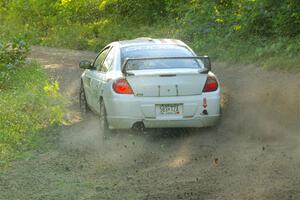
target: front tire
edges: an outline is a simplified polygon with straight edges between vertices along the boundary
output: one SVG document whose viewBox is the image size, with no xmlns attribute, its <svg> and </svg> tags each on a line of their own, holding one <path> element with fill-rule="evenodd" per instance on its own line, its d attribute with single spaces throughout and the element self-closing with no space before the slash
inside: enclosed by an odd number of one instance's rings
<svg viewBox="0 0 300 200">
<path fill-rule="evenodd" d="M 85 118 L 90 111 L 89 107 L 88 106 L 85 93 L 83 83 L 81 82 L 79 95 L 79 99 L 80 111 L 82 118 Z"/>
</svg>

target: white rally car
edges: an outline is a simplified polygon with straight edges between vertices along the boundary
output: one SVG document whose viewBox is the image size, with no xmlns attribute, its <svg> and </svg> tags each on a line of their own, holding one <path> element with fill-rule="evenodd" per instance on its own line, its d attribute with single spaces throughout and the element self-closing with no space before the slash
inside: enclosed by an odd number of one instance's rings
<svg viewBox="0 0 300 200">
<path fill-rule="evenodd" d="M 104 132 L 110 129 L 151 128 L 196 127 L 203 127 L 212 126 L 216 124 L 220 115 L 220 84 L 217 78 L 211 71 L 210 61 L 207 56 L 199 57 L 182 41 L 171 39 L 161 39 L 139 38 L 134 40 L 113 42 L 105 47 L 98 55 L 94 62 L 84 61 L 80 61 L 80 68 L 85 69 L 81 77 L 80 98 L 80 107 L 83 114 L 91 110 L 99 114 L 101 126 Z"/>
</svg>

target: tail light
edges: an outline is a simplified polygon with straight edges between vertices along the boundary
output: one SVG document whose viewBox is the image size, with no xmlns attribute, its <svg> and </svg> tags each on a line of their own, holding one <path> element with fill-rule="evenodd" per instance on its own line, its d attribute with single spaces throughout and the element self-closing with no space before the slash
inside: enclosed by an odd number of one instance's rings
<svg viewBox="0 0 300 200">
<path fill-rule="evenodd" d="M 123 78 L 122 78 L 115 80 L 113 84 L 113 89 L 116 93 L 123 94 L 133 94 L 133 91 L 127 80 Z"/>
<path fill-rule="evenodd" d="M 218 88 L 218 83 L 215 77 L 210 75 L 208 75 L 205 85 L 203 89 L 203 92 L 212 92 L 217 90 Z"/>
</svg>

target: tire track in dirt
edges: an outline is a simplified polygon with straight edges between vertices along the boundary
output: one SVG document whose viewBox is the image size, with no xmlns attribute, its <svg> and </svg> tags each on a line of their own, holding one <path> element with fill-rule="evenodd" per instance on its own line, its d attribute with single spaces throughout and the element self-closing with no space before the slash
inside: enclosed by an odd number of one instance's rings
<svg viewBox="0 0 300 200">
<path fill-rule="evenodd" d="M 0 199 L 279 199 L 300 199 L 300 145 L 299 137 L 300 129 L 300 98 L 299 94 L 300 82 L 300 74 L 295 74 L 279 71 L 269 71 L 253 66 L 229 66 L 223 63 L 215 63 L 214 70 L 221 80 L 224 97 L 223 114 L 220 124 L 214 128 L 186 131 L 178 130 L 153 130 L 141 135 L 131 134 L 125 131 L 119 133 L 106 142 L 101 141 L 97 118 L 91 115 L 86 121 L 81 121 L 78 111 L 78 90 L 81 71 L 78 67 L 78 62 L 83 59 L 94 59 L 95 53 L 42 47 L 34 47 L 31 57 L 43 64 L 46 71 L 54 78 L 59 80 L 62 93 L 71 101 L 70 110 L 67 115 L 71 122 L 71 126 L 66 126 L 60 132 L 54 148 L 44 152 L 36 151 L 30 159 L 15 162 L 12 167 L 0 175 Z"/>
</svg>

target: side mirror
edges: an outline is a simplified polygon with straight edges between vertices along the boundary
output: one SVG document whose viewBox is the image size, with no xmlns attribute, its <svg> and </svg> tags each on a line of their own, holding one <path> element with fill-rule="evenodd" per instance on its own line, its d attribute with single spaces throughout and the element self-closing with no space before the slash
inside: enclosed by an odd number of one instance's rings
<svg viewBox="0 0 300 200">
<path fill-rule="evenodd" d="M 84 60 L 82 61 L 80 61 L 79 66 L 80 68 L 85 69 L 91 69 L 92 67 L 92 63 L 90 61 Z"/>
<path fill-rule="evenodd" d="M 211 66 L 211 62 L 209 56 L 204 56 L 202 59 L 202 61 L 204 65 L 204 67 L 210 71 L 212 70 Z"/>
</svg>

